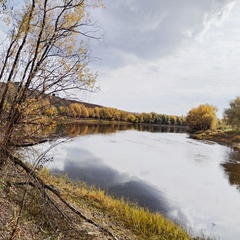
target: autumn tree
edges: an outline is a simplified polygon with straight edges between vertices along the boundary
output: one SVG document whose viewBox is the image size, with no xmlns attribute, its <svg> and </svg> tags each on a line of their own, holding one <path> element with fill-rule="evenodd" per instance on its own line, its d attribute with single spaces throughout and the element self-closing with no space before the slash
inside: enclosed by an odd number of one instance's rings
<svg viewBox="0 0 240 240">
<path fill-rule="evenodd" d="M 230 102 L 230 104 L 229 108 L 225 109 L 224 114 L 224 119 L 226 123 L 230 125 L 234 128 L 239 129 L 240 125 L 240 97 L 236 97 L 235 99 Z"/>
<path fill-rule="evenodd" d="M 69 114 L 69 109 L 68 108 L 64 106 L 60 106 L 59 109 L 58 113 L 62 116 L 67 116 L 65 115 Z"/>
<path fill-rule="evenodd" d="M 82 103 L 81 106 L 81 116 L 82 118 L 86 118 L 89 117 L 89 112 L 87 107 L 85 107 Z"/>
<path fill-rule="evenodd" d="M 56 107 L 54 106 L 48 106 L 50 107 L 46 108 L 45 113 L 47 116 L 53 116 L 58 114 L 58 111 Z"/>
<path fill-rule="evenodd" d="M 125 111 L 121 111 L 120 114 L 120 120 L 123 121 L 127 121 L 128 114 L 129 113 Z"/>
<path fill-rule="evenodd" d="M 57 94 L 63 97 L 69 97 L 78 90 L 95 91 L 96 74 L 92 73 L 89 68 L 90 55 L 88 50 L 91 39 L 99 39 L 89 14 L 89 7 L 95 7 L 102 4 L 95 0 L 34 0 L 14 1 L 0 0 L 0 21 L 7 23 L 4 27 L 4 37 L 1 36 L 0 57 L 0 124 L 1 128 L 0 139 L 0 166 L 1 176 L 5 178 L 2 182 L 6 192 L 11 189 L 12 194 L 11 198 L 19 207 L 14 209 L 14 217 L 5 223 L 11 233 L 5 239 L 12 239 L 21 238 L 21 232 L 18 226 L 22 213 L 28 214 L 29 207 L 38 211 L 29 218 L 34 218 L 41 213 L 37 221 L 43 233 L 51 230 L 57 234 L 53 237 L 65 239 L 67 237 L 73 239 L 80 234 L 78 225 L 80 217 L 97 226 L 93 221 L 89 219 L 77 209 L 66 201 L 62 193 L 40 176 L 36 168 L 45 155 L 40 153 L 35 164 L 31 165 L 24 163 L 19 157 L 20 152 L 15 150 L 16 146 L 23 146 L 23 135 L 34 136 L 29 125 L 36 126 L 39 122 L 38 116 L 45 113 L 51 103 L 46 107 L 45 101 L 49 96 Z M 18 3 L 17 7 L 9 6 L 10 2 Z M 103 230 L 113 236 L 108 230 L 100 227 Z M 61 232 L 60 224 L 66 228 Z M 27 144 L 32 143 L 26 137 L 24 140 L 28 140 Z M 41 216 L 49 216 L 42 220 Z M 3 168 L 9 171 L 3 173 Z M 62 216 L 55 220 L 55 216 Z M 75 237 L 70 235 L 74 232 Z"/>
<path fill-rule="evenodd" d="M 143 117 L 143 122 L 146 123 L 151 123 L 152 118 L 152 114 L 150 113 L 142 113 Z"/>
<path fill-rule="evenodd" d="M 100 117 L 100 108 L 98 107 L 96 107 L 92 110 L 94 110 L 94 117 L 97 119 L 101 118 Z"/>
<path fill-rule="evenodd" d="M 79 118 L 81 115 L 81 105 L 78 103 L 71 103 L 69 107 L 69 113 L 70 117 L 77 118 Z"/>
<path fill-rule="evenodd" d="M 88 108 L 88 114 L 90 118 L 95 118 L 94 109 L 92 108 Z"/>
<path fill-rule="evenodd" d="M 111 114 L 109 110 L 109 108 L 105 107 L 101 107 L 99 111 L 100 118 L 106 120 L 112 119 L 111 118 Z"/>
<path fill-rule="evenodd" d="M 216 115 L 216 107 L 213 106 L 208 104 L 203 104 L 190 110 L 186 118 L 186 121 L 188 126 L 191 131 L 200 131 L 211 130 L 215 129 L 218 121 Z"/>
<path fill-rule="evenodd" d="M 144 120 L 143 115 L 144 114 L 137 114 L 136 117 L 136 123 L 143 123 Z"/>
<path fill-rule="evenodd" d="M 134 115 L 134 114 L 129 113 L 127 116 L 127 121 L 133 123 L 135 122 L 136 118 Z"/>
<path fill-rule="evenodd" d="M 94 34 L 95 29 L 89 17 L 88 10 L 90 4 L 83 0 L 27 0 L 23 2 L 20 10 L 11 9 L 11 14 L 7 16 L 4 13 L 1 17 L 8 23 L 8 32 L 6 32 L 6 39 L 1 47 L 0 84 L 1 82 L 0 107 L 0 119 L 3 130 L 1 144 L 5 145 L 11 142 L 11 138 L 15 133 L 17 126 L 23 122 L 27 122 L 26 109 L 26 101 L 30 98 L 35 98 L 38 102 L 50 95 L 59 93 L 63 96 L 68 96 L 73 93 L 73 89 L 93 91 L 96 90 L 95 83 L 96 75 L 92 74 L 88 67 L 90 57 L 88 51 L 90 38 L 97 38 Z M 15 84 L 15 92 L 12 96 L 10 111 L 6 111 L 6 103 L 10 94 L 11 84 Z M 99 3 L 96 1 L 92 1 L 94 5 Z"/>
</svg>

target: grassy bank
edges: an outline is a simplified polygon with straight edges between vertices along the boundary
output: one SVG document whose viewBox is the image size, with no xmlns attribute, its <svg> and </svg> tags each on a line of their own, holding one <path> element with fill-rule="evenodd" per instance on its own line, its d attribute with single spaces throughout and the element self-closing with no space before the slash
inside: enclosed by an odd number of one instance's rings
<svg viewBox="0 0 240 240">
<path fill-rule="evenodd" d="M 206 140 L 211 141 L 224 145 L 240 149 L 240 131 L 238 130 L 232 131 L 234 130 L 228 129 L 224 130 L 217 130 L 215 131 L 209 130 L 201 132 L 191 133 L 190 136 L 191 137 L 198 140 Z"/>
<path fill-rule="evenodd" d="M 73 206 L 75 210 L 81 212 L 82 216 L 78 216 L 68 208 L 58 199 L 52 193 L 45 197 L 46 189 L 42 194 L 36 184 L 32 182 L 31 178 L 13 165 L 9 164 L 6 166 L 2 167 L 0 177 L 0 239 L 102 239 L 115 239 L 133 240 L 144 239 L 181 240 L 185 240 L 192 239 L 181 228 L 158 213 L 152 213 L 134 204 L 112 198 L 108 196 L 103 192 L 92 187 L 88 187 L 83 183 L 70 182 L 66 176 L 51 176 L 46 169 L 39 171 L 40 177 L 51 186 L 66 200 Z"/>
<path fill-rule="evenodd" d="M 64 176 L 50 176 L 47 171 L 41 171 L 41 176 L 51 184 L 62 190 L 64 196 L 68 201 L 73 202 L 77 206 L 82 208 L 91 209 L 101 217 L 104 215 L 108 217 L 112 222 L 116 221 L 117 225 L 119 225 L 132 233 L 137 239 L 169 239 L 167 240 L 176 239 L 190 239 L 190 237 L 178 226 L 157 213 L 152 213 L 144 209 L 139 207 L 135 204 L 129 203 L 123 200 L 118 200 L 105 194 L 106 193 L 93 187 L 88 187 L 83 183 L 77 183 L 71 182 Z"/>
</svg>

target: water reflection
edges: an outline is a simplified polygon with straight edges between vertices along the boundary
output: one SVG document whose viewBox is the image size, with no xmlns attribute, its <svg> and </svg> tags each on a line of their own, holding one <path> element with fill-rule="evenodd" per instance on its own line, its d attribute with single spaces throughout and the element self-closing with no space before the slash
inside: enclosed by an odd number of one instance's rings
<svg viewBox="0 0 240 240">
<path fill-rule="evenodd" d="M 186 133 L 186 127 L 170 126 L 155 125 L 149 124 L 138 124 L 134 126 L 134 129 L 140 131 L 145 131 L 155 133 L 160 133 L 158 132 L 167 133 Z"/>
<path fill-rule="evenodd" d="M 128 125 L 116 124 L 104 125 L 94 124 L 90 125 L 78 124 L 71 124 L 64 126 L 58 126 L 54 135 L 65 137 L 74 137 L 72 141 L 62 146 L 57 146 L 54 161 L 47 166 L 55 172 L 66 172 L 73 179 L 83 180 L 90 184 L 101 188 L 118 197 L 124 197 L 139 204 L 144 207 L 148 207 L 152 211 L 159 211 L 182 224 L 191 225 L 195 234 L 201 233 L 201 229 L 206 230 L 207 237 L 212 230 L 212 224 L 215 224 L 213 235 L 220 239 L 238 240 L 240 235 L 240 219 L 236 213 L 240 211 L 239 191 L 240 187 L 240 170 L 239 165 L 240 153 L 223 146 L 216 144 L 190 139 L 187 134 L 183 134 L 184 129 L 149 125 Z M 239 188 L 231 187 L 230 184 Z"/>
<path fill-rule="evenodd" d="M 131 124 L 100 124 L 94 123 L 90 124 L 84 123 L 69 123 L 67 124 L 63 124 L 47 126 L 41 128 L 38 135 L 42 138 L 46 138 L 53 139 L 63 137 L 67 137 L 72 138 L 76 137 L 80 135 L 84 135 L 103 134 L 108 134 L 115 133 L 119 131 L 130 130 L 136 128 Z"/>
<path fill-rule="evenodd" d="M 160 212 L 167 216 L 170 209 L 168 205 L 167 201 L 163 193 L 155 188 L 149 184 L 135 177 L 130 177 L 130 175 L 126 173 L 124 174 L 119 172 L 103 163 L 101 159 L 96 157 L 89 151 L 79 148 L 75 159 L 74 158 L 73 148 L 70 154 L 71 156 L 71 161 L 64 161 L 64 165 L 62 171 L 54 167 L 51 171 L 54 173 L 68 173 L 69 178 L 73 180 L 78 180 L 85 181 L 89 185 L 93 185 L 106 191 L 110 194 L 118 198 L 124 198 L 129 201 L 138 203 L 138 205 L 147 208 L 151 211 L 156 212 Z"/>
<path fill-rule="evenodd" d="M 115 132 L 121 131 L 134 129 L 134 126 L 130 124 L 80 124 L 74 123 L 76 124 L 68 124 L 59 126 L 59 133 L 61 133 L 66 136 L 71 137 L 75 137 L 79 135 L 106 134 L 117 133 Z"/>
<path fill-rule="evenodd" d="M 229 148 L 228 153 L 227 161 L 221 164 L 221 165 L 224 169 L 225 173 L 228 178 L 229 182 L 231 185 L 235 185 L 240 192 L 240 151 L 232 149 L 230 149 Z"/>
<path fill-rule="evenodd" d="M 62 124 L 55 126 L 46 127 L 41 129 L 41 131 L 40 135 L 43 136 L 49 136 L 50 138 L 59 137 L 68 137 L 72 138 L 81 135 L 104 134 L 108 134 L 115 133 L 119 131 L 134 130 L 140 131 L 155 132 L 160 132 L 167 133 L 165 132 L 174 133 L 183 133 L 187 132 L 185 127 L 171 126 L 152 125 L 150 124 L 146 125 L 142 124 L 134 124 L 136 125 L 130 124 L 117 123 L 105 124 L 100 124 L 94 123 L 90 124 L 84 123 L 71 123 L 69 124 Z"/>
</svg>

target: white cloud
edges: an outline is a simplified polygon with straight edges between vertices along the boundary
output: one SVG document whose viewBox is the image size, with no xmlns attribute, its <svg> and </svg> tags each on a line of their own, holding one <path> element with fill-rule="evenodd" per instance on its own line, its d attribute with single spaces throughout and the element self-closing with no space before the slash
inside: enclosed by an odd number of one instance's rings
<svg viewBox="0 0 240 240">
<path fill-rule="evenodd" d="M 141 59 L 147 59 L 149 60 L 162 58 L 175 53 L 181 48 L 191 45 L 193 39 L 198 37 L 201 33 L 208 29 L 210 25 L 219 23 L 224 20 L 234 5 L 235 1 L 203 0 L 199 1 L 191 0 L 173 1 L 175 0 L 163 1 L 158 1 L 130 0 L 122 2 L 121 0 L 115 0 L 114 3 L 109 0 L 105 1 L 106 8 L 98 13 L 100 25 L 104 26 L 106 33 L 105 45 L 103 45 L 96 51 L 109 66 L 117 67 L 117 63 L 123 67 L 123 63 L 127 64 L 126 60 L 122 59 L 121 53 L 132 54 Z M 111 51 L 114 54 L 111 56 Z"/>
<path fill-rule="evenodd" d="M 227 107 L 231 99 L 235 98 L 240 87 L 239 74 L 240 50 L 239 46 L 240 39 L 239 18 L 240 3 L 232 0 L 212 0 L 152 1 L 148 2 L 141 0 L 123 1 L 117 0 L 113 2 L 105 0 L 106 9 L 98 12 L 100 23 L 106 30 L 105 44 L 93 50 L 102 60 L 102 65 L 95 66 L 99 71 L 99 80 L 102 87 L 102 92 L 91 97 L 89 100 L 101 104 L 131 111 L 153 111 L 170 114 L 186 114 L 190 109 L 198 104 L 205 103 L 213 104 L 219 108 L 219 116 L 221 116 L 223 109 Z"/>
</svg>

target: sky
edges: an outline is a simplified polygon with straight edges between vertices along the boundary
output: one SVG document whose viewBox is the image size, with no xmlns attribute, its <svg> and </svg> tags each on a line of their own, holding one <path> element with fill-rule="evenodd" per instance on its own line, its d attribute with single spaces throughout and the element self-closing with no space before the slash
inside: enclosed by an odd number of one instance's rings
<svg viewBox="0 0 240 240">
<path fill-rule="evenodd" d="M 92 56 L 97 58 L 90 63 L 93 70 L 98 72 L 97 82 L 102 90 L 96 93 L 87 95 L 83 100 L 93 103 L 134 112 L 154 112 L 172 115 L 186 115 L 192 108 L 202 104 L 212 104 L 218 108 L 218 115 L 221 119 L 224 109 L 229 108 L 229 103 L 239 95 L 240 81 L 240 1 L 230 0 L 153 0 L 149 1 L 141 0 L 103 0 L 105 9 L 96 9 L 92 11 L 92 17 L 105 35 L 101 43 L 92 41 L 91 52 Z"/>
<path fill-rule="evenodd" d="M 98 73 L 97 83 L 101 90 L 95 93 L 86 93 L 78 95 L 80 100 L 105 106 L 133 112 L 153 112 L 172 115 L 186 115 L 192 108 L 202 104 L 211 104 L 218 108 L 217 116 L 221 118 L 225 109 L 229 107 L 229 102 L 239 96 L 240 81 L 240 1 L 234 0 L 152 0 L 148 1 L 142 0 L 102 0 L 106 8 L 96 8 L 91 10 L 93 22 L 99 28 L 98 35 L 104 34 L 100 42 L 92 40 L 90 50 L 92 59 L 90 65 L 92 71 Z M 0 21 L 0 41 L 3 36 L 4 26 Z"/>
</svg>

